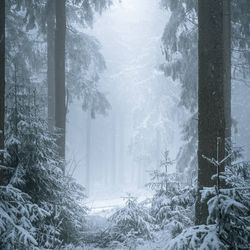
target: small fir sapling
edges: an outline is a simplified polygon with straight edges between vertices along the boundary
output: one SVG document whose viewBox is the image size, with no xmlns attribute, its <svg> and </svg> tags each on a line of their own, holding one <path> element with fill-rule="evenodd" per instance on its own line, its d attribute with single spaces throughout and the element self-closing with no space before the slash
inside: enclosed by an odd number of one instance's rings
<svg viewBox="0 0 250 250">
<path fill-rule="evenodd" d="M 173 161 L 169 160 L 168 152 L 164 152 L 164 159 L 161 164 L 160 169 L 152 172 L 151 177 L 152 175 L 151 182 L 147 186 L 156 192 L 153 197 L 152 202 L 151 212 L 162 229 L 170 230 L 173 236 L 179 233 L 185 228 L 193 224 L 193 207 L 195 198 L 194 197 L 194 189 L 189 187 L 182 186 L 181 181 L 179 178 L 178 174 L 168 174 L 168 168 L 173 165 Z"/>
<path fill-rule="evenodd" d="M 208 205 L 209 215 L 207 219 L 207 224 L 216 224 L 218 237 L 227 248 L 240 249 L 249 249 L 250 231 L 250 212 L 249 208 L 250 202 L 250 197 L 249 193 L 250 189 L 250 183 L 249 179 L 250 175 L 250 166 L 248 162 L 239 162 L 240 149 L 230 149 L 226 148 L 227 156 L 221 161 L 208 158 L 204 156 L 213 166 L 217 168 L 217 174 L 212 177 L 217 179 L 217 183 L 214 189 L 206 189 L 202 194 L 203 198 L 205 199 L 211 195 L 213 196 L 208 201 Z M 220 169 L 223 164 L 225 164 L 225 172 L 220 174 Z M 225 187 L 221 185 L 222 180 L 226 182 Z M 219 139 L 218 137 L 217 149 L 219 150 Z"/>
<path fill-rule="evenodd" d="M 105 246 L 111 245 L 115 243 L 119 243 L 120 242 L 126 245 L 132 241 L 136 241 L 138 239 L 152 239 L 153 237 L 152 231 L 154 226 L 155 221 L 153 217 L 149 213 L 148 209 L 143 207 L 140 203 L 138 203 L 136 198 L 129 195 L 128 197 L 124 197 L 127 199 L 125 206 L 119 209 L 108 219 L 110 223 L 109 227 L 103 232 L 101 236 L 100 245 Z"/>
<path fill-rule="evenodd" d="M 210 162 L 212 166 L 217 168 L 217 174 L 211 178 L 217 178 L 216 186 L 213 188 L 205 188 L 202 192 L 202 197 L 204 201 L 207 200 L 208 208 L 208 213 L 207 224 L 189 228 L 179 235 L 169 243 L 166 249 L 231 249 L 249 249 L 250 231 L 250 213 L 249 209 L 250 201 L 250 197 L 249 193 L 250 189 L 249 181 L 250 175 L 250 167 L 249 163 L 239 161 L 239 150 L 229 150 L 227 156 L 220 161 L 217 159 L 202 156 Z M 225 172 L 220 174 L 220 167 L 225 163 Z M 220 184 L 222 180 L 226 182 L 225 186 L 221 187 Z M 218 143 L 216 147 L 220 147 Z"/>
</svg>

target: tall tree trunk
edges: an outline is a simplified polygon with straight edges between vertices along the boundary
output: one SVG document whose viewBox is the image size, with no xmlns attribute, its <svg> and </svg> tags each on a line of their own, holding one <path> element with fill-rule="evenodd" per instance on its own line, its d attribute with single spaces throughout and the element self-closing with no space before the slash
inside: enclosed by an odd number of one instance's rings
<svg viewBox="0 0 250 250">
<path fill-rule="evenodd" d="M 4 131 L 5 110 L 5 1 L 0 1 L 0 164 L 1 166 L 4 160 L 4 154 L 3 152 L 4 148 L 4 138 L 5 140 Z M 0 185 L 4 185 L 6 182 L 6 174 L 4 170 L 0 168 Z"/>
<path fill-rule="evenodd" d="M 60 129 L 61 135 L 57 141 L 59 149 L 59 155 L 65 160 L 65 138 L 66 118 L 66 114 L 65 91 L 65 43 L 66 25 L 65 4 L 65 0 L 56 0 L 56 20 L 55 43 L 55 126 Z"/>
<path fill-rule="evenodd" d="M 217 138 L 220 138 L 220 149 L 218 153 L 219 160 L 222 160 L 225 156 L 226 117 L 226 112 L 225 107 L 230 105 L 229 95 L 224 91 L 230 87 L 228 85 L 231 78 L 225 75 L 230 73 L 230 63 L 228 63 L 230 55 L 229 46 L 226 46 L 229 41 L 225 41 L 229 23 L 224 22 L 224 18 L 230 18 L 224 10 L 228 0 L 199 0 L 198 5 L 199 37 L 199 76 L 198 99 L 198 187 L 198 191 L 202 190 L 205 187 L 215 186 L 215 182 L 211 180 L 212 175 L 216 174 L 216 169 L 203 158 L 202 155 L 212 158 L 216 158 L 217 154 Z M 199 192 L 196 204 L 196 224 L 205 224 L 208 214 L 206 202 L 201 202 L 201 196 Z M 223 171 L 223 166 L 220 170 Z"/>
<path fill-rule="evenodd" d="M 117 138 L 116 132 L 117 134 L 116 127 L 116 119 L 115 114 L 112 123 L 112 139 L 111 144 L 112 150 L 111 155 L 112 153 L 111 158 L 112 169 L 111 172 L 111 180 L 113 187 L 116 187 L 117 183 L 117 164 L 116 160 L 117 154 L 116 136 Z"/>
<path fill-rule="evenodd" d="M 0 1 L 0 151 L 1 149 L 0 156 L 0 162 L 1 164 L 3 160 L 4 140 L 4 129 L 5 109 L 5 1 Z"/>
<path fill-rule="evenodd" d="M 48 94 L 48 123 L 50 132 L 52 132 L 55 125 L 55 58 L 54 56 L 55 52 L 54 47 L 55 49 L 55 1 L 53 0 L 48 0 L 47 5 L 47 72 Z"/>
<path fill-rule="evenodd" d="M 225 97 L 224 99 L 225 103 L 225 120 L 226 124 L 225 133 L 225 138 L 229 141 L 227 142 L 231 143 L 231 0 L 224 0 L 223 3 L 223 35 L 224 45 L 223 43 L 224 49 L 224 65 L 225 63 L 224 72 L 224 87 Z"/>
<path fill-rule="evenodd" d="M 156 141 L 155 139 L 156 143 L 156 169 L 158 169 L 159 171 L 161 164 L 161 153 L 162 155 L 161 148 L 161 138 L 159 129 L 157 127 L 156 132 Z"/>
<path fill-rule="evenodd" d="M 119 123 L 119 141 L 119 161 L 118 159 L 119 167 L 118 180 L 120 187 L 123 187 L 124 183 L 124 170 L 125 172 L 124 165 L 125 167 L 124 160 L 124 147 L 125 149 L 124 140 L 124 118 L 123 113 L 120 114 Z"/>
<path fill-rule="evenodd" d="M 91 171 L 90 167 L 91 147 L 91 113 L 89 110 L 87 113 L 86 130 L 86 173 L 85 186 L 87 194 L 88 195 L 90 195 L 90 185 Z"/>
</svg>

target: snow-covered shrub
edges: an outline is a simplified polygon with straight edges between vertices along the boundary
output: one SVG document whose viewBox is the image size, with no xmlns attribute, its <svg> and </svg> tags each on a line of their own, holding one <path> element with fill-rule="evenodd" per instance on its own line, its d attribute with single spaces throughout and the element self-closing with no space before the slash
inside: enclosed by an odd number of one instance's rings
<svg viewBox="0 0 250 250">
<path fill-rule="evenodd" d="M 232 160 L 232 164 L 228 164 L 225 169 L 225 172 L 222 177 L 226 182 L 226 188 L 220 189 L 220 193 L 210 199 L 208 204 L 210 210 L 209 212 L 208 223 L 218 220 L 220 237 L 225 244 L 229 247 L 237 249 L 250 249 L 250 162 L 239 161 L 241 160 L 233 154 Z M 219 214 L 219 219 L 215 216 Z"/>
<path fill-rule="evenodd" d="M 155 222 L 154 218 L 150 215 L 148 210 L 141 205 L 141 204 L 137 202 L 136 198 L 128 197 L 126 203 L 124 207 L 117 210 L 109 219 L 110 224 L 106 230 L 101 234 L 99 242 L 100 246 L 106 246 L 112 244 L 116 242 L 121 242 L 127 245 L 134 241 L 136 241 L 141 238 L 142 239 L 152 239 L 153 237 L 152 232 Z"/>
<path fill-rule="evenodd" d="M 246 162 L 234 162 L 235 158 L 234 157 L 237 153 L 230 153 L 228 159 L 231 158 L 228 163 L 224 159 L 220 162 L 226 163 L 225 172 L 213 177 L 222 179 L 226 181 L 226 185 L 222 188 L 218 186 L 202 189 L 202 197 L 204 201 L 207 200 L 208 208 L 208 212 L 207 225 L 203 225 L 189 228 L 179 235 L 169 243 L 166 249 L 214 249 L 249 249 L 250 245 L 250 184 L 250 164 Z M 215 165 L 219 165 L 220 163 L 214 161 Z M 211 162 L 213 160 L 206 158 Z"/>
<path fill-rule="evenodd" d="M 193 208 L 195 200 L 195 195 L 194 188 L 182 186 L 182 184 L 177 174 L 168 174 L 168 168 L 172 163 L 168 158 L 168 153 L 166 152 L 164 156 L 164 160 L 159 169 L 151 173 L 151 182 L 147 185 L 155 191 L 152 201 L 151 213 L 154 217 L 161 228 L 164 228 L 172 232 L 172 236 L 175 236 L 181 232 L 185 228 L 193 224 Z"/>
<path fill-rule="evenodd" d="M 237 249 L 249 249 L 250 245 L 250 213 L 249 206 L 247 207 L 245 204 L 244 197 L 242 197 L 240 192 L 233 188 L 234 189 L 221 189 L 220 194 L 216 195 L 214 192 L 214 196 L 208 201 L 208 205 L 209 215 L 207 221 L 208 224 L 213 224 L 217 225 L 217 234 L 222 243 L 228 248 Z M 249 205 L 249 196 L 248 198 L 248 205 Z"/>
<path fill-rule="evenodd" d="M 249 228 L 250 224 L 249 219 L 249 208 L 244 205 L 241 201 L 241 197 L 237 191 L 232 189 L 221 189 L 221 194 L 217 195 L 215 189 L 210 189 L 205 193 L 208 195 L 214 195 L 208 201 L 208 205 L 209 215 L 207 221 L 209 225 L 204 225 L 196 226 L 186 229 L 169 243 L 166 249 L 168 250 L 193 249 L 223 249 L 249 249 L 250 232 Z"/>
<path fill-rule="evenodd" d="M 10 183 L 6 186 L 0 186 L 0 249 L 36 249 L 36 246 L 38 246 L 37 238 L 38 230 L 35 226 L 36 223 L 42 221 L 48 214 L 47 212 L 31 202 L 30 196 L 11 185 Z"/>
<path fill-rule="evenodd" d="M 194 226 L 186 229 L 180 234 L 169 242 L 169 243 L 166 247 L 167 250 L 187 250 L 185 249 L 194 250 L 198 249 L 201 250 L 209 250 L 207 249 L 216 250 L 224 250 L 228 249 L 221 241 L 218 236 L 216 229 L 216 225 L 202 225 L 198 226 Z"/>
<path fill-rule="evenodd" d="M 61 179 L 62 183 L 61 190 L 61 202 L 59 202 L 61 209 L 60 221 L 62 221 L 61 226 L 61 232 L 60 237 L 64 243 L 70 243 L 77 244 L 83 240 L 84 234 L 86 230 L 85 225 L 85 217 L 87 212 L 87 208 L 81 204 L 85 197 L 85 189 L 79 184 L 70 176 L 67 176 Z"/>
<path fill-rule="evenodd" d="M 205 200 L 208 196 L 212 197 L 208 201 L 208 209 L 209 215 L 207 219 L 207 224 L 217 224 L 217 233 L 221 241 L 227 248 L 238 249 L 249 249 L 250 245 L 250 179 L 250 164 L 247 162 L 243 162 L 239 160 L 240 152 L 239 148 L 232 152 L 228 151 L 228 155 L 229 161 L 226 161 L 225 172 L 213 177 L 219 178 L 225 181 L 225 187 L 216 186 L 215 188 L 205 189 L 202 195 Z"/>
</svg>

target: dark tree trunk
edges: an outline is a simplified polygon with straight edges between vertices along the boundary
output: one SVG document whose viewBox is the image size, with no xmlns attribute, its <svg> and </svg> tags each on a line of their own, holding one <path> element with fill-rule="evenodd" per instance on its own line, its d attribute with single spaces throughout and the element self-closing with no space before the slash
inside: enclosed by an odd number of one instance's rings
<svg viewBox="0 0 250 250">
<path fill-rule="evenodd" d="M 5 109 L 5 1 L 0 1 L 0 151 L 1 149 L 0 156 L 0 162 L 1 164 L 3 160 L 4 140 L 4 129 Z M 1 183 L 1 177 L 0 179 L 0 185 Z"/>
<path fill-rule="evenodd" d="M 229 4 L 230 0 L 203 0 L 198 2 L 199 37 L 199 76 L 198 99 L 198 187 L 198 192 L 205 187 L 215 186 L 215 182 L 211 180 L 212 175 L 216 174 L 216 169 L 203 158 L 202 155 L 212 158 L 216 158 L 217 154 L 217 138 L 220 138 L 220 148 L 218 157 L 221 161 L 225 156 L 226 117 L 232 117 L 228 113 L 230 104 L 229 93 L 227 92 L 230 88 L 229 81 L 230 83 L 230 53 L 228 44 L 231 41 L 223 41 L 229 36 L 225 33 L 228 32 L 230 23 L 223 20 L 226 18 L 230 18 L 229 13 L 225 11 L 226 4 Z M 196 203 L 196 224 L 205 224 L 208 214 L 206 202 L 201 203 L 200 191 Z M 219 171 L 223 171 L 223 167 Z"/>
<path fill-rule="evenodd" d="M 225 132 L 225 138 L 229 141 L 227 142 L 231 143 L 231 0 L 224 0 L 223 3 L 223 24 L 224 54 L 224 65 L 225 63 L 224 72 L 224 84 L 225 90 L 224 88 L 225 96 L 224 100 L 225 106 L 225 121 L 226 125 Z"/>
<path fill-rule="evenodd" d="M 55 43 L 55 126 L 60 129 L 61 135 L 57 141 L 59 149 L 59 155 L 65 160 L 65 140 L 66 118 L 66 114 L 65 91 L 65 41 L 66 25 L 65 4 L 65 0 L 56 0 L 56 20 Z"/>
<path fill-rule="evenodd" d="M 47 72 L 48 94 L 48 123 L 50 132 L 52 132 L 55 125 L 55 58 L 54 56 L 55 52 L 54 47 L 55 49 L 55 1 L 53 0 L 48 0 L 47 5 Z"/>
<path fill-rule="evenodd" d="M 4 131 L 5 111 L 5 1 L 0 1 L 0 166 L 3 165 L 4 157 L 3 151 L 4 149 L 4 138 L 5 140 Z M 4 170 L 0 168 L 0 185 L 4 185 L 6 182 L 6 174 Z"/>
</svg>

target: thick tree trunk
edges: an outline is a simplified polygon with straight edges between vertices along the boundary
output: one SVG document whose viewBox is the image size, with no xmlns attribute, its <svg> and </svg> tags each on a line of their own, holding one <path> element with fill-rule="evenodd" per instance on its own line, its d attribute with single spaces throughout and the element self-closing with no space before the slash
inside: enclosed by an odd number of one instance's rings
<svg viewBox="0 0 250 250">
<path fill-rule="evenodd" d="M 224 45 L 224 65 L 225 63 L 224 72 L 224 88 L 225 96 L 224 100 L 225 106 L 225 120 L 226 124 L 225 133 L 225 138 L 229 141 L 227 142 L 231 143 L 231 0 L 224 0 L 223 3 L 223 38 L 224 42 L 223 47 Z"/>
<path fill-rule="evenodd" d="M 3 160 L 4 140 L 4 129 L 5 109 L 5 1 L 0 1 L 0 151 L 1 149 L 0 156 L 0 162 L 1 164 Z M 1 178 L 0 181 L 1 183 Z"/>
<path fill-rule="evenodd" d="M 48 94 L 48 124 L 50 132 L 52 132 L 55 125 L 55 58 L 54 56 L 55 52 L 54 47 L 55 49 L 55 1 L 53 0 L 48 0 L 47 5 L 47 72 Z"/>
<path fill-rule="evenodd" d="M 56 0 L 56 20 L 55 43 L 55 126 L 60 129 L 61 135 L 57 141 L 59 149 L 59 155 L 65 160 L 65 138 L 66 118 L 66 114 L 65 91 L 65 41 L 66 25 L 65 4 L 65 0 Z"/>
<path fill-rule="evenodd" d="M 5 111 L 5 1 L 0 1 L 0 185 L 4 185 L 6 182 L 6 175 L 5 170 L 1 169 L 1 165 L 3 165 L 4 157 L 3 151 L 4 149 L 4 138 L 5 140 L 4 131 Z"/>
<path fill-rule="evenodd" d="M 215 186 L 215 182 L 211 180 L 212 175 L 216 174 L 216 169 L 203 158 L 202 155 L 212 158 L 216 158 L 217 154 L 217 138 L 220 137 L 220 148 L 218 156 L 221 161 L 225 156 L 226 117 L 232 117 L 228 113 L 230 109 L 224 110 L 230 105 L 229 94 L 224 92 L 230 88 L 228 85 L 230 81 L 229 73 L 230 75 L 230 63 L 228 62 L 230 55 L 229 46 L 227 45 L 229 41 L 225 41 L 229 23 L 224 22 L 224 18 L 231 18 L 225 14 L 225 6 L 231 0 L 199 0 L 198 5 L 199 35 L 199 76 L 198 99 L 198 187 L 198 192 L 205 187 Z M 206 202 L 201 203 L 200 191 L 196 203 L 196 224 L 205 224 L 208 214 Z M 223 171 L 223 166 L 220 170 Z"/>
</svg>

